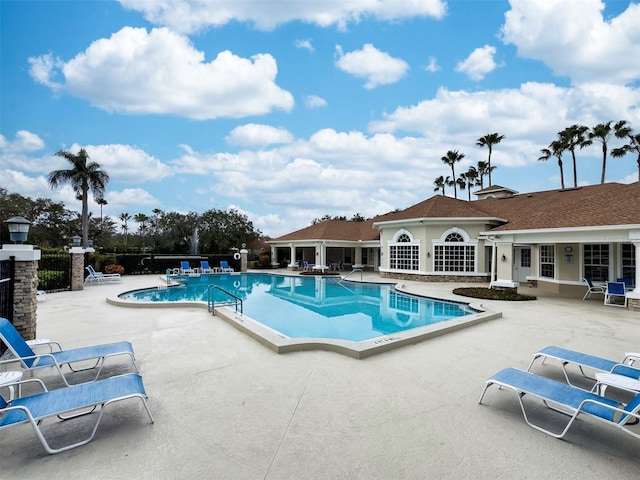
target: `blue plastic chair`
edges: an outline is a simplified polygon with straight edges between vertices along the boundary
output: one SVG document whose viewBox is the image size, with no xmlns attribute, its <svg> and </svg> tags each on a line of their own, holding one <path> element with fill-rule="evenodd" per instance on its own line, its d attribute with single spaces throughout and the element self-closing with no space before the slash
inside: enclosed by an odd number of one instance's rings
<svg viewBox="0 0 640 480">
<path fill-rule="evenodd" d="M 26 423 L 30 423 L 34 429 L 37 436 L 48 453 L 53 454 L 72 449 L 88 443 L 94 438 L 103 414 L 107 406 L 115 402 L 132 398 L 140 398 L 152 424 L 154 420 L 146 401 L 147 395 L 143 385 L 141 376 L 137 374 L 128 374 L 109 378 L 94 382 L 48 391 L 42 381 L 35 378 L 17 383 L 22 384 L 37 382 L 44 391 L 33 395 L 13 399 L 9 404 L 0 396 L 0 430 L 9 427 Z M 40 428 L 40 424 L 43 420 L 57 415 L 62 420 L 67 420 L 92 413 L 99 405 L 100 409 L 97 420 L 89 436 L 83 440 L 56 448 L 51 447 Z M 79 408 L 83 410 L 78 413 Z"/>
<path fill-rule="evenodd" d="M 220 261 L 220 265 L 222 272 L 234 272 L 234 268 L 230 267 L 227 261 Z"/>
<path fill-rule="evenodd" d="M 621 307 L 627 308 L 627 300 L 625 287 L 625 283 L 621 282 L 607 282 L 607 286 L 604 299 L 604 303 L 605 305 Z M 618 299 L 621 299 L 622 303 L 617 302 Z"/>
<path fill-rule="evenodd" d="M 15 358 L 0 361 L 0 365 L 20 362 L 23 368 L 30 370 L 47 367 L 54 368 L 66 385 L 71 386 L 62 370 L 63 365 L 67 365 L 74 372 L 97 369 L 93 382 L 98 379 L 106 359 L 113 356 L 128 355 L 130 358 L 136 373 L 138 372 L 132 345 L 126 341 L 114 343 L 36 354 L 10 322 L 6 319 L 0 317 L 0 338 L 7 346 Z M 71 366 L 74 362 L 95 361 L 93 366 L 75 369 Z"/>
</svg>

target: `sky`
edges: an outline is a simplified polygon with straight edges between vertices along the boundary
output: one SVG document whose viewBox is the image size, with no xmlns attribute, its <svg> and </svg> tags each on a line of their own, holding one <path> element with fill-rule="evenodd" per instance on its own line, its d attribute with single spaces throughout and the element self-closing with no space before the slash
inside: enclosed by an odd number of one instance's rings
<svg viewBox="0 0 640 480">
<path fill-rule="evenodd" d="M 640 6 L 634 1 L 566 0 L 335 0 L 217 0 L 22 1 L 0 0 L 0 187 L 31 198 L 48 197 L 77 212 L 81 207 L 69 185 L 52 191 L 47 182 L 47 173 L 70 166 L 54 152 L 84 150 L 109 174 L 104 215 L 148 213 L 155 209 L 182 213 L 234 209 L 246 215 L 264 235 L 276 237 L 309 225 L 313 219 L 329 215 L 370 217 L 410 206 L 436 194 L 433 180 L 452 171 L 441 159 L 451 149 L 466 155 L 455 167 L 457 175 L 487 159 L 488 149 L 476 146 L 477 139 L 494 131 L 505 137 L 492 151 L 493 182 L 522 193 L 561 188 L 557 160 L 537 160 L 561 130 L 576 123 L 592 127 L 601 122 L 627 120 L 637 133 L 640 127 Z M 577 152 L 579 185 L 599 184 L 603 157 L 598 143 Z M 629 183 L 639 179 L 634 155 L 607 161 L 606 181 Z M 571 157 L 564 155 L 565 182 L 572 187 Z M 91 197 L 90 210 L 97 217 L 101 210 Z"/>
</svg>

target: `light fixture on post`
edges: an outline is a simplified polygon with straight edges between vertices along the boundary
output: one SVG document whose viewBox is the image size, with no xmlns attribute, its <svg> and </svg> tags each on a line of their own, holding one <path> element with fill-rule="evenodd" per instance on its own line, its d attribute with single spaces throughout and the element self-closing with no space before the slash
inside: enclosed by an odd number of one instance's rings
<svg viewBox="0 0 640 480">
<path fill-rule="evenodd" d="M 31 224 L 32 223 L 20 216 L 16 216 L 4 221 L 7 225 L 9 231 L 10 239 L 14 244 L 23 244 L 26 242 Z"/>
<path fill-rule="evenodd" d="M 503 253 L 501 258 L 504 263 L 507 259 L 506 255 L 504 254 Z"/>
<path fill-rule="evenodd" d="M 72 246 L 75 247 L 80 247 L 82 238 L 80 236 L 76 235 L 72 237 Z"/>
</svg>

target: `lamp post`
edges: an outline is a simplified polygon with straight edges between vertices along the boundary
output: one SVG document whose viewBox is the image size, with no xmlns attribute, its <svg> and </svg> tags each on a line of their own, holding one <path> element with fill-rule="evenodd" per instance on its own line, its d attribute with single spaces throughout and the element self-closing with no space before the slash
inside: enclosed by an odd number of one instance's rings
<svg viewBox="0 0 640 480">
<path fill-rule="evenodd" d="M 31 224 L 32 223 L 20 216 L 16 216 L 9 219 L 3 222 L 7 225 L 9 231 L 10 239 L 14 244 L 23 244 L 26 242 Z"/>
</svg>

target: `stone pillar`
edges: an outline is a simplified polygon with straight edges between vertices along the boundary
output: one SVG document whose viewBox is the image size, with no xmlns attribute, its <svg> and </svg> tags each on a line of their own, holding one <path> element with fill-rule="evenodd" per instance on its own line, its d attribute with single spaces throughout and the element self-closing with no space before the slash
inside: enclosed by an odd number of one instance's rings
<svg viewBox="0 0 640 480">
<path fill-rule="evenodd" d="M 84 258 L 85 250 L 81 247 L 73 247 L 69 250 L 71 257 L 71 291 L 83 290 L 84 286 L 85 273 L 84 264 Z"/>
<path fill-rule="evenodd" d="M 241 250 L 240 249 L 241 261 L 241 270 L 242 272 L 246 272 L 248 268 L 248 263 L 247 259 L 248 255 L 248 250 L 246 249 L 244 243 L 243 246 Z"/>
<path fill-rule="evenodd" d="M 7 260 L 14 256 L 15 262 L 14 293 L 13 318 L 13 324 L 25 340 L 31 340 L 36 338 L 37 310 L 38 262 L 42 256 L 40 250 L 34 250 L 32 245 L 18 245 L 6 244 L 0 251 L 0 260 Z"/>
</svg>

